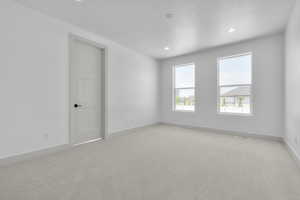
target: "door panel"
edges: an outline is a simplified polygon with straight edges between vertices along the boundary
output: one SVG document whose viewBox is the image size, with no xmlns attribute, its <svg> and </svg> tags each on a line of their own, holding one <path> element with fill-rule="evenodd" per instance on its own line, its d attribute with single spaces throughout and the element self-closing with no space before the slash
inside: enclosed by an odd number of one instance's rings
<svg viewBox="0 0 300 200">
<path fill-rule="evenodd" d="M 100 138 L 102 137 L 103 123 L 102 125 L 103 118 L 102 97 L 103 99 L 102 83 L 101 79 L 103 71 L 103 60 L 101 49 L 89 44 L 76 39 L 72 39 L 70 48 L 71 48 L 70 54 L 71 80 L 71 139 L 72 143 L 81 143 Z M 77 108 L 74 107 L 75 103 L 79 105 Z"/>
</svg>

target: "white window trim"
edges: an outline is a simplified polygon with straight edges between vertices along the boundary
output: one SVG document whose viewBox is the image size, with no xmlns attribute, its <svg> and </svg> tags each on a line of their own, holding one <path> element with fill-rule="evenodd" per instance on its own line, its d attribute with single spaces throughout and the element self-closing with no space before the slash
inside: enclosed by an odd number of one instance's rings
<svg viewBox="0 0 300 200">
<path fill-rule="evenodd" d="M 184 64 L 177 64 L 173 65 L 172 70 L 172 110 L 173 112 L 190 113 L 195 113 L 196 111 L 196 67 L 195 63 L 186 63 Z M 186 88 L 176 88 L 175 83 L 175 69 L 178 67 L 182 67 L 187 66 L 189 65 L 193 65 L 194 67 L 194 87 Z M 177 110 L 176 107 L 176 89 L 191 89 L 194 88 L 194 100 L 195 102 L 194 109 L 193 111 L 185 110 Z"/>
<path fill-rule="evenodd" d="M 253 110 L 254 105 L 253 96 L 254 96 L 253 87 L 253 53 L 251 52 L 246 52 L 246 53 L 231 55 L 232 56 L 219 57 L 217 60 L 217 113 L 218 115 L 237 116 L 242 116 L 249 117 L 254 116 L 254 108 Z M 219 85 L 220 61 L 226 59 L 244 56 L 248 56 L 246 55 L 251 55 L 251 68 L 250 72 L 251 78 L 251 93 L 249 99 L 250 97 L 250 113 L 241 113 L 225 112 L 221 112 L 220 109 L 220 88 L 225 86 L 227 87 L 248 85 L 250 84 L 244 84 L 226 85 Z"/>
</svg>

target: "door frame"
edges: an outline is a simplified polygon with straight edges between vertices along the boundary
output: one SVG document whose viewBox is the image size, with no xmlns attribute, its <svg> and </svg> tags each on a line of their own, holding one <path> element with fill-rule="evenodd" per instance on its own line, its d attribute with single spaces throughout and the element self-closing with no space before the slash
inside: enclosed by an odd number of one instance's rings
<svg viewBox="0 0 300 200">
<path fill-rule="evenodd" d="M 101 106 L 104 113 L 102 115 L 102 123 L 103 127 L 101 127 L 102 130 L 100 134 L 100 139 L 106 140 L 108 136 L 108 50 L 107 46 L 106 46 L 95 41 L 90 40 L 72 33 L 69 33 L 68 36 L 68 74 L 67 72 L 68 78 L 68 124 L 69 140 L 69 144 L 72 145 L 76 145 L 76 143 L 74 143 L 72 129 L 72 123 L 71 118 L 73 106 L 72 102 L 71 93 L 72 84 L 71 83 L 71 74 L 72 76 L 71 69 L 72 69 L 71 62 L 71 51 L 72 45 L 71 47 L 72 40 L 78 40 L 85 43 L 93 46 L 101 50 L 102 56 L 101 54 L 102 60 L 103 72 L 101 76 L 101 83 L 103 84 L 101 93 L 104 97 Z M 89 141 L 85 142 L 83 143 L 88 143 Z M 91 142 L 94 141 L 93 139 Z"/>
</svg>

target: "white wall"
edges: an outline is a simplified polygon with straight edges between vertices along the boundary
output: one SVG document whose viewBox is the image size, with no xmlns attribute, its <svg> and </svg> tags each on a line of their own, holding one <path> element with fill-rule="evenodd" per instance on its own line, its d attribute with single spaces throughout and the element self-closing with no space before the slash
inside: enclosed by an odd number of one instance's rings
<svg viewBox="0 0 300 200">
<path fill-rule="evenodd" d="M 13 3 L 9 0 L 0 0 L 0 24 L 1 28 L 0 47 L 0 88 L 1 94 L 0 103 L 1 107 L 0 116 L 0 158 L 38 150 L 68 143 L 68 34 L 72 33 L 108 46 L 109 90 L 109 132 L 114 132 L 122 130 L 151 124 L 158 121 L 157 99 L 158 95 L 158 70 L 157 62 L 150 58 L 137 53 L 96 35 L 82 30 L 69 24 L 64 23 L 17 4 Z M 49 134 L 47 139 L 44 135 Z"/>
<path fill-rule="evenodd" d="M 161 95 L 161 121 L 167 123 L 210 128 L 228 130 L 256 134 L 283 137 L 283 87 L 284 43 L 283 34 L 276 35 L 254 40 L 207 50 L 196 53 L 164 60 L 161 63 L 161 81 L 162 86 Z M 246 52 L 253 52 L 253 80 L 254 116 L 248 117 L 243 116 L 217 115 L 217 58 L 244 53 Z M 196 66 L 196 102 L 198 102 L 195 113 L 172 112 L 172 65 L 179 64 L 190 63 L 194 62 Z"/>
<path fill-rule="evenodd" d="M 300 2 L 297 1 L 292 14 L 287 28 L 286 35 L 286 57 L 285 80 L 285 125 L 286 139 L 289 144 L 297 151 L 300 159 Z"/>
</svg>

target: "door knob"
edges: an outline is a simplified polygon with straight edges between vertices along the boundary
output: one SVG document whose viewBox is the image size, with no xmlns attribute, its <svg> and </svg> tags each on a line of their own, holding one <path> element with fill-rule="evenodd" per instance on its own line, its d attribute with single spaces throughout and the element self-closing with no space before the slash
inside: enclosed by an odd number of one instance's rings
<svg viewBox="0 0 300 200">
<path fill-rule="evenodd" d="M 83 105 L 75 104 L 74 103 L 74 107 L 77 108 L 82 106 Z"/>
</svg>

